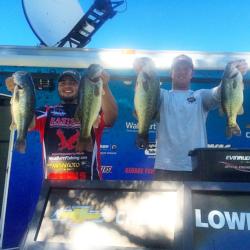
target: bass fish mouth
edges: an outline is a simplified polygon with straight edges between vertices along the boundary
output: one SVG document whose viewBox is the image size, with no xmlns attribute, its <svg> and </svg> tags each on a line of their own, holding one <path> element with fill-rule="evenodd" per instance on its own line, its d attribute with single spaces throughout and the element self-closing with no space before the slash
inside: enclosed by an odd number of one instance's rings
<svg viewBox="0 0 250 250">
<path fill-rule="evenodd" d="M 24 89 L 24 87 L 20 85 L 16 85 L 16 87 L 20 90 Z"/>
<path fill-rule="evenodd" d="M 103 70 L 103 68 L 99 65 L 95 64 L 91 64 L 88 69 L 88 71 L 86 75 L 88 79 L 89 78 L 91 81 L 95 82 L 93 81 L 98 81 L 100 78 L 102 74 Z"/>
<path fill-rule="evenodd" d="M 88 78 L 93 82 L 98 82 L 100 79 L 100 77 L 94 77 L 92 78 Z"/>
<path fill-rule="evenodd" d="M 150 80 L 151 79 L 151 75 L 147 72 L 143 72 L 143 76 L 145 79 L 146 80 Z"/>
</svg>

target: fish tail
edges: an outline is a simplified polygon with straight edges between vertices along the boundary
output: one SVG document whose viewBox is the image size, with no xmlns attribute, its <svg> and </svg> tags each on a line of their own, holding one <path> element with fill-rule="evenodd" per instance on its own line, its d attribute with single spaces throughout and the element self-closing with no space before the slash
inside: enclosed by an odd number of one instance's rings
<svg viewBox="0 0 250 250">
<path fill-rule="evenodd" d="M 148 135 L 146 134 L 138 134 L 136 140 L 136 144 L 138 148 L 142 149 L 146 149 L 148 146 Z"/>
<path fill-rule="evenodd" d="M 231 138 L 233 135 L 240 136 L 241 134 L 241 130 L 237 123 L 233 126 L 227 126 L 226 130 L 226 134 L 227 138 Z"/>
<path fill-rule="evenodd" d="M 17 139 L 15 145 L 15 149 L 19 152 L 23 154 L 26 152 L 26 140 L 24 139 Z"/>
<path fill-rule="evenodd" d="M 93 150 L 93 141 L 91 137 L 85 138 L 83 138 L 79 137 L 79 138 L 76 145 L 76 151 L 79 152 L 87 151 L 88 152 L 92 152 Z"/>
</svg>

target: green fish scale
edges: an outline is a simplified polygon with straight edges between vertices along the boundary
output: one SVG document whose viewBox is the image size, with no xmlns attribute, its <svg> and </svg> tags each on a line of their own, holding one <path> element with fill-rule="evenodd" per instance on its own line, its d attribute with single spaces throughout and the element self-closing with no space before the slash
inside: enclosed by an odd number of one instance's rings
<svg viewBox="0 0 250 250">
<path fill-rule="evenodd" d="M 94 89 L 95 91 L 95 86 L 90 81 L 86 80 L 85 81 L 85 82 L 83 90 L 83 98 L 80 115 L 82 116 L 81 119 L 81 138 L 89 138 L 91 135 L 91 131 L 93 124 L 95 121 L 99 113 L 101 106 L 101 96 L 102 92 L 101 90 L 101 86 L 99 87 L 100 91 L 100 95 L 99 96 L 95 96 Z"/>
<path fill-rule="evenodd" d="M 31 123 L 34 116 L 34 108 L 35 104 L 34 95 L 34 90 L 28 88 L 23 91 L 24 90 L 18 90 L 18 93 L 19 97 L 16 101 L 14 96 L 14 104 L 13 102 L 15 112 L 14 113 L 14 120 L 16 124 L 17 130 L 17 140 L 24 140 L 26 137 L 28 129 Z"/>
<path fill-rule="evenodd" d="M 137 114 L 138 120 L 138 133 L 141 134 L 147 134 L 154 115 L 156 111 L 156 102 L 157 104 L 156 95 L 156 83 L 152 82 L 148 82 L 149 88 L 147 92 L 143 89 L 142 83 L 139 83 L 136 90 L 135 99 L 135 106 Z"/>
<path fill-rule="evenodd" d="M 236 121 L 237 115 L 243 103 L 243 93 L 242 84 L 244 83 L 238 82 L 236 88 L 233 87 L 233 83 L 236 79 L 230 79 L 226 84 L 225 82 L 222 88 L 222 106 L 223 110 L 227 116 L 228 123 L 228 127 L 235 127 L 237 123 Z"/>
</svg>

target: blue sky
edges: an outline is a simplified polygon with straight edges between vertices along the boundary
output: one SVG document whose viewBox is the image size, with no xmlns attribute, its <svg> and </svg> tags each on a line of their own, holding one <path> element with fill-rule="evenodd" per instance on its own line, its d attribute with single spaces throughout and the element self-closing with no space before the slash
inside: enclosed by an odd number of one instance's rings
<svg viewBox="0 0 250 250">
<path fill-rule="evenodd" d="M 206 51 L 233 51 L 250 51 L 250 0 L 235 1 L 231 0 L 212 0 L 208 1 L 188 0 L 127 0 L 127 11 L 116 15 L 113 19 L 108 20 L 93 38 L 87 47 L 92 48 L 127 48 L 157 50 L 183 50 Z M 0 30 L 0 45 L 38 45 L 39 41 L 31 30 L 24 16 L 21 3 L 21 0 L 0 0 L 0 17 L 1 21 Z M 86 11 L 94 0 L 80 0 L 83 9 Z"/>
</svg>

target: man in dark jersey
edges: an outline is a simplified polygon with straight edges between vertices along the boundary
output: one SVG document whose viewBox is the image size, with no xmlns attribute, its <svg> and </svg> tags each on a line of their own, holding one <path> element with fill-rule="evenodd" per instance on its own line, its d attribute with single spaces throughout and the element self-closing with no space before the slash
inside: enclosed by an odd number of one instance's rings
<svg viewBox="0 0 250 250">
<path fill-rule="evenodd" d="M 80 75 L 75 71 L 64 71 L 58 80 L 58 93 L 61 100 L 60 104 L 53 106 L 46 106 L 38 110 L 37 111 L 35 130 L 39 130 L 43 149 L 44 162 L 46 166 L 45 171 L 45 177 L 49 179 L 66 179 L 75 180 L 79 179 L 88 180 L 102 180 L 102 175 L 100 161 L 100 146 L 101 138 L 104 127 L 111 127 L 115 121 L 117 116 L 117 105 L 108 86 L 109 76 L 105 70 L 102 74 L 103 86 L 102 106 L 100 114 L 95 123 L 92 130 L 93 148 L 92 152 L 77 152 L 75 148 L 80 132 L 80 122 L 74 119 L 75 110 L 77 105 L 77 99 L 80 80 Z"/>
</svg>

